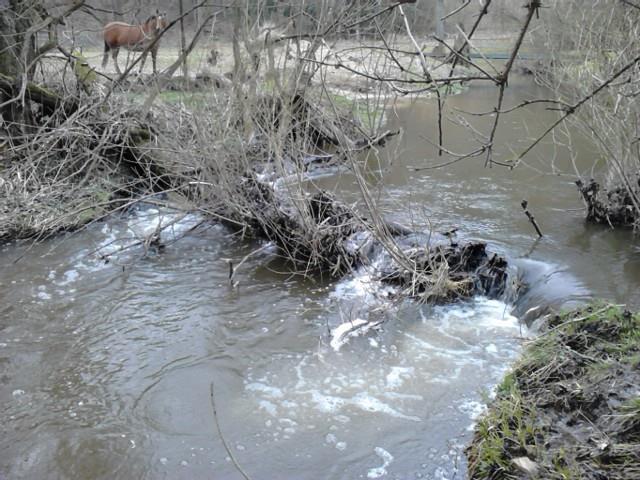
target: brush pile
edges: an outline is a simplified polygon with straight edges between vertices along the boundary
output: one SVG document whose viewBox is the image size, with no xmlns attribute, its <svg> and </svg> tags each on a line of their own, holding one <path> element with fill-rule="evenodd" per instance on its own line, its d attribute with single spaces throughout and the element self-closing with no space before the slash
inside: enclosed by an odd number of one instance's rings
<svg viewBox="0 0 640 480">
<path fill-rule="evenodd" d="M 180 106 L 155 107 L 143 116 L 124 104 L 124 98 L 106 103 L 98 101 L 31 133 L 29 142 L 16 144 L 2 166 L 0 238 L 39 236 L 76 228 L 113 210 L 160 192 L 169 195 L 173 207 L 198 211 L 247 235 L 264 238 L 273 243 L 290 264 L 292 273 L 339 278 L 372 261 L 371 251 L 393 250 L 392 259 L 374 273 L 383 283 L 398 286 L 399 295 L 428 301 L 445 302 L 480 294 L 496 298 L 503 294 L 507 281 L 506 260 L 488 252 L 483 242 L 406 243 L 406 237 L 414 232 L 398 229 L 376 227 L 384 223 L 375 210 L 367 220 L 355 207 L 339 202 L 331 192 L 308 189 L 305 184 L 308 173 L 326 168 L 350 168 L 364 152 L 383 146 L 396 132 L 385 132 L 375 137 L 362 137 L 363 130 L 351 112 L 323 104 L 303 90 L 296 90 L 289 96 L 260 96 L 253 102 L 240 104 L 232 94 L 206 98 L 211 102 L 198 107 L 197 113 Z M 352 248 L 357 238 L 366 238 L 367 248 Z"/>
<path fill-rule="evenodd" d="M 142 158 L 137 147 L 151 138 L 151 131 L 127 111 L 121 101 L 102 105 L 97 102 L 68 113 L 61 109 L 51 112 L 44 108 L 32 110 L 33 123 L 18 134 L 11 130 L 0 131 L 0 239 L 36 237 L 42 238 L 57 232 L 75 229 L 94 219 L 99 218 L 116 208 L 121 197 L 144 189 L 141 171 L 133 176 L 134 169 L 139 169 Z"/>
</svg>

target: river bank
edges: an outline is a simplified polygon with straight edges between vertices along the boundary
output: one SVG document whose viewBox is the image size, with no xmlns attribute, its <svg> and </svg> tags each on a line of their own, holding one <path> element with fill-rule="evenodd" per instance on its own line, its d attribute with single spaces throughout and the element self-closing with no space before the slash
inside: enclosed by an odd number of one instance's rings
<svg viewBox="0 0 640 480">
<path fill-rule="evenodd" d="M 511 372 L 505 376 L 489 406 L 487 414 L 482 417 L 476 427 L 472 443 L 468 449 L 469 463 L 468 473 L 471 479 L 517 478 L 522 479 L 592 479 L 625 480 L 640 477 L 640 316 L 617 306 L 596 303 L 562 314 L 548 316 L 538 337 L 528 344 Z"/>
</svg>

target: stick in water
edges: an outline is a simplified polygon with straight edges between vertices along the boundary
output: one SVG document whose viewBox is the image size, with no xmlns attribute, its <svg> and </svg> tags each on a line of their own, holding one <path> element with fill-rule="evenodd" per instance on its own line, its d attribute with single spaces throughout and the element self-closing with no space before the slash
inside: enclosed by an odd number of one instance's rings
<svg viewBox="0 0 640 480">
<path fill-rule="evenodd" d="M 210 388 L 210 394 L 212 407 L 215 424 L 219 435 L 225 449 L 228 455 L 232 461 L 239 473 L 243 476 L 245 480 L 251 480 L 251 479 L 239 464 L 235 458 L 224 437 L 222 433 L 220 425 L 218 419 L 214 393 L 214 384 L 212 381 Z"/>
<path fill-rule="evenodd" d="M 539 237 L 543 237 L 543 235 L 536 221 L 534 216 L 528 211 L 528 201 L 524 199 L 521 203 L 521 205 L 527 217 L 534 227 Z"/>
</svg>

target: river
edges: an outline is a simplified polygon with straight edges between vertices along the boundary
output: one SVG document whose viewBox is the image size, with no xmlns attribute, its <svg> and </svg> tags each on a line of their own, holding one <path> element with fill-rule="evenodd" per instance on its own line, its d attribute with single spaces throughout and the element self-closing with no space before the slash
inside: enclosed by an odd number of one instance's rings
<svg viewBox="0 0 640 480">
<path fill-rule="evenodd" d="M 242 478 L 225 448 L 218 427 L 234 458 L 253 480 L 263 479 L 465 478 L 463 450 L 486 397 L 517 356 L 527 329 L 516 317 L 537 304 L 559 305 L 600 297 L 639 306 L 640 241 L 629 233 L 585 225 L 571 157 L 582 173 L 598 168 L 597 152 L 585 141 L 569 150 L 558 136 L 540 144 L 518 169 L 484 168 L 484 157 L 467 159 L 445 168 L 414 171 L 441 161 L 425 138 L 434 138 L 436 111 L 432 101 L 403 102 L 388 113 L 389 128 L 403 127 L 403 137 L 367 161 L 369 182 L 385 181 L 382 202 L 389 217 L 415 227 L 442 230 L 459 227 L 459 237 L 485 239 L 493 249 L 510 257 L 530 287 L 518 304 L 480 298 L 454 305 L 431 307 L 409 302 L 395 303 L 365 269 L 334 283 L 288 276 L 269 247 L 248 258 L 236 274 L 237 288 L 228 286 L 228 258 L 236 264 L 261 245 L 246 242 L 219 225 L 200 225 L 200 219 L 147 206 L 76 232 L 39 243 L 8 243 L 0 250 L 0 479 L 43 479 L 227 479 Z M 496 160 L 509 158 L 535 137 L 556 114 L 537 107 L 505 116 L 498 136 Z M 454 120 L 459 111 L 489 111 L 495 103 L 495 89 L 475 86 L 447 101 L 446 122 Z M 140 258 L 141 248 L 133 246 L 106 262 L 99 255 L 112 252 L 152 231 L 159 222 L 173 222 L 164 252 Z M 335 188 L 345 200 L 355 201 L 359 195 L 354 176 L 344 171 L 312 181 L 320 188 Z M 341 343 L 329 334 L 346 321 L 384 319 L 382 326 Z M 464 152 L 476 147 L 470 130 L 449 123 L 444 140 L 453 151 Z M 545 95 L 529 79 L 520 78 L 507 90 L 506 105 Z M 545 235 L 539 242 L 519 204 L 526 198 Z M 487 132 L 492 118 L 473 117 L 473 127 Z"/>
</svg>

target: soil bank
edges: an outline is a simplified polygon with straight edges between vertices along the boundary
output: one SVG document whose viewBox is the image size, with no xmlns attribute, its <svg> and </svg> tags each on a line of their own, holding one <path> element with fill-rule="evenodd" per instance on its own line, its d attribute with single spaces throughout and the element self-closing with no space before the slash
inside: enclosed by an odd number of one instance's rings
<svg viewBox="0 0 640 480">
<path fill-rule="evenodd" d="M 521 359 L 504 379 L 486 414 L 477 424 L 473 441 L 467 452 L 469 459 L 468 473 L 470 479 L 592 479 L 623 480 L 640 478 L 640 314 L 634 314 L 617 306 L 602 304 L 593 304 L 564 314 L 547 316 L 541 335 L 526 347 Z"/>
</svg>

